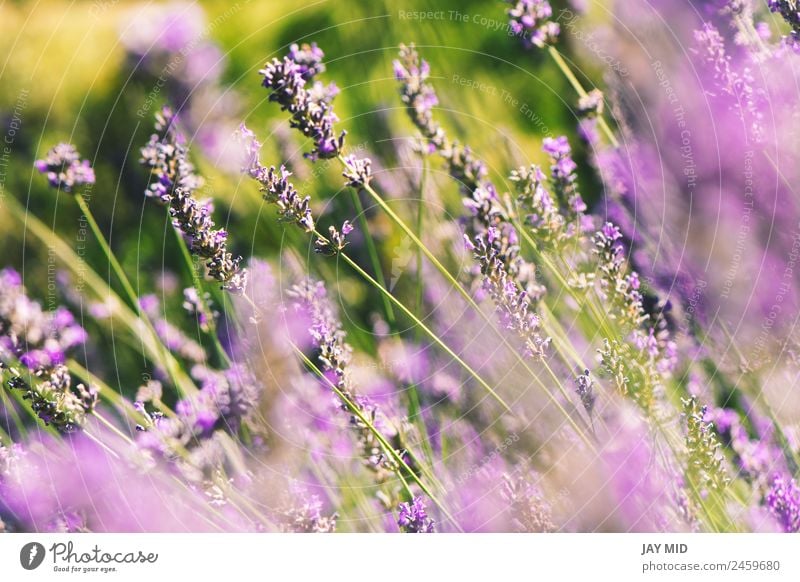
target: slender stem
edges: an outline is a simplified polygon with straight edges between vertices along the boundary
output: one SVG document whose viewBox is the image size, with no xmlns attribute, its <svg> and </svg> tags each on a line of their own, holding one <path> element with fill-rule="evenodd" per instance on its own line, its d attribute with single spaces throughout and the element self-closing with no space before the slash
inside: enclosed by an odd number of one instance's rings
<svg viewBox="0 0 800 582">
<path fill-rule="evenodd" d="M 505 337 L 495 326 L 493 321 L 477 304 L 469 293 L 440 262 L 405 222 L 390 208 L 382 198 L 370 185 L 366 185 L 365 189 L 373 199 L 384 211 L 406 234 L 445 278 L 459 293 L 465 300 L 493 330 L 498 331 L 498 335 L 502 343 L 509 348 L 514 357 L 529 371 L 534 380 L 542 389 L 554 405 L 565 417 L 568 423 L 572 425 L 578 432 L 582 440 L 592 448 L 591 441 L 578 426 L 573 418 L 547 388 Z M 508 406 L 485 381 L 448 347 L 408 309 L 344 254 L 340 253 L 343 258 L 366 279 L 381 290 L 394 304 L 415 321 L 427 335 L 433 339 L 490 393 L 508 412 L 512 412 Z M 347 165 L 343 157 L 339 156 L 341 163 Z M 542 362 L 543 367 L 548 367 L 547 362 Z M 319 233 L 315 233 L 319 237 L 324 238 Z M 552 376 L 557 377 L 550 371 Z"/>
<path fill-rule="evenodd" d="M 191 275 L 194 286 L 200 303 L 200 307 L 208 319 L 208 334 L 211 338 L 218 356 L 225 366 L 230 367 L 231 363 L 230 358 L 221 343 L 218 336 L 215 318 L 206 298 L 206 291 L 205 286 L 194 264 L 187 244 L 179 229 L 172 227 L 183 258 Z"/>
<path fill-rule="evenodd" d="M 428 159 L 424 152 L 421 156 L 422 164 L 419 188 L 419 199 L 417 207 L 417 211 L 416 232 L 421 236 L 423 227 L 423 223 L 425 202 L 425 192 L 427 184 L 428 172 Z M 423 265 L 423 256 L 421 248 L 417 246 L 416 255 L 416 264 L 417 274 L 415 304 L 415 313 L 421 314 L 423 291 L 423 277 L 422 273 Z M 415 327 L 415 331 L 418 340 L 419 330 Z"/>
<path fill-rule="evenodd" d="M 551 45 L 547 47 L 548 53 L 561 71 L 578 94 L 579 96 L 584 97 L 588 95 L 586 91 L 558 50 Z M 619 143 L 610 127 L 603 116 L 599 115 L 597 119 L 601 129 L 605 134 L 612 146 L 616 148 L 619 147 Z"/>
<path fill-rule="evenodd" d="M 351 188 L 351 193 L 353 204 L 356 210 L 360 226 L 365 242 L 368 253 L 376 278 L 383 287 L 387 287 L 382 266 L 363 206 L 360 197 L 358 189 Z M 381 294 L 381 299 L 388 324 L 393 327 L 395 323 L 395 317 L 391 302 Z"/>
<path fill-rule="evenodd" d="M 152 334 L 154 338 L 158 337 L 157 333 L 149 319 L 142 309 L 135 291 L 102 232 L 87 204 L 80 192 L 76 192 L 74 196 L 76 202 L 83 213 L 94 235 L 121 284 L 132 306 L 141 320 Z M 166 368 L 176 388 L 184 395 L 197 392 L 196 388 L 189 378 L 182 372 L 177 362 L 159 340 L 157 343 L 161 349 Z"/>
<path fill-rule="evenodd" d="M 386 289 L 381 286 L 352 259 L 344 253 L 338 254 L 348 265 L 385 295 L 390 298 L 401 311 L 410 318 L 438 345 L 452 358 L 462 366 L 508 413 L 514 414 L 510 407 L 505 402 L 485 380 L 462 359 L 449 348 L 444 341 L 440 339 L 437 335 L 420 320 L 401 302 L 392 296 Z"/>
<path fill-rule="evenodd" d="M 348 409 L 366 426 L 379 442 L 390 457 L 403 469 L 407 472 L 424 493 L 439 509 L 445 516 L 458 530 L 462 531 L 458 523 L 428 487 L 408 465 L 387 440 L 352 401 L 296 346 L 292 344 L 295 351 L 304 362 L 321 379 L 326 382 Z M 414 496 L 404 478 L 398 473 L 409 494 Z"/>
</svg>

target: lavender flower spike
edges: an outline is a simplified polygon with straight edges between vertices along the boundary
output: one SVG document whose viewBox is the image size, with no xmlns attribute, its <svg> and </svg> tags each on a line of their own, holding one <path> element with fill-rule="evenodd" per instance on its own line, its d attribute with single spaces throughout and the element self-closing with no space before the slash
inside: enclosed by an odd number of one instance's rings
<svg viewBox="0 0 800 582">
<path fill-rule="evenodd" d="M 479 264 L 484 278 L 484 287 L 491 296 L 503 324 L 509 329 L 515 331 L 525 345 L 525 355 L 539 359 L 543 357 L 551 339 L 542 337 L 539 333 L 539 317 L 532 311 L 531 301 L 526 291 L 520 288 L 508 271 L 501 257 L 501 248 L 499 232 L 495 227 L 490 227 L 487 232 L 476 236 L 474 244 L 470 245 Z"/>
<path fill-rule="evenodd" d="M 290 54 L 281 60 L 274 59 L 258 72 L 265 78 L 261 84 L 271 92 L 269 99 L 280 104 L 282 110 L 288 111 L 291 116 L 291 126 L 299 130 L 307 137 L 314 141 L 314 149 L 307 155 L 312 159 L 337 157 L 343 149 L 346 132 L 341 132 L 337 137 L 334 125 L 338 120 L 330 102 L 336 91 L 335 86 L 325 88 L 317 84 L 309 91 L 306 87 L 307 81 L 324 68 L 321 62 L 323 52 L 316 47 L 306 47 L 301 51 L 293 46 Z"/>
<path fill-rule="evenodd" d="M 50 312 L 45 312 L 40 304 L 28 297 L 19 274 L 11 269 L 2 269 L 0 273 L 0 371 L 6 379 L 9 388 L 24 391 L 23 399 L 30 400 L 32 408 L 45 423 L 54 426 L 63 432 L 72 432 L 82 425 L 86 415 L 93 411 L 97 400 L 96 391 L 82 384 L 72 385 L 72 378 L 64 363 L 68 351 L 86 340 L 86 331 L 77 324 L 71 313 L 62 307 Z"/>
<path fill-rule="evenodd" d="M 174 227 L 182 232 L 193 254 L 204 260 L 209 276 L 221 283 L 223 288 L 233 293 L 243 293 L 248 274 L 240 267 L 241 257 L 234 257 L 227 249 L 227 232 L 223 229 L 217 229 L 211 216 L 212 208 L 211 203 L 198 201 L 194 196 L 194 191 L 202 183 L 188 159 L 188 151 L 184 143 L 184 139 L 177 129 L 175 114 L 166 106 L 156 117 L 155 132 L 147 145 L 141 149 L 141 163 L 150 168 L 154 180 L 145 194 L 168 206 Z"/>
<path fill-rule="evenodd" d="M 506 0 L 511 6 L 507 12 L 509 19 L 509 26 L 511 33 L 521 38 L 526 49 L 534 47 L 543 48 L 548 45 L 555 43 L 560 33 L 560 28 L 559 24 L 551 20 L 552 14 L 552 8 L 548 0 Z"/>
<path fill-rule="evenodd" d="M 357 394 L 350 375 L 350 362 L 352 349 L 345 340 L 346 335 L 327 295 L 327 290 L 322 282 L 307 279 L 289 289 L 288 295 L 292 298 L 296 310 L 307 315 L 311 322 L 309 333 L 315 346 L 319 351 L 318 360 L 323 364 L 321 368 L 340 394 L 356 407 L 362 416 L 368 418 L 373 425 L 384 422 L 379 409 L 369 398 Z M 380 483 L 398 468 L 368 426 L 354 412 L 350 417 L 350 424 L 356 436 L 363 460 L 367 467 L 375 473 L 375 480 Z M 341 410 L 351 410 L 344 402 Z"/>
<path fill-rule="evenodd" d="M 778 520 L 785 532 L 790 533 L 796 533 L 800 532 L 800 489 L 794 479 L 788 478 L 778 475 L 774 478 L 770 489 L 765 498 L 767 506 L 770 511 Z"/>
<path fill-rule="evenodd" d="M 410 503 L 401 503 L 399 507 L 398 524 L 404 533 L 434 533 L 434 522 L 428 517 L 422 496 L 415 496 Z"/>
<path fill-rule="evenodd" d="M 255 134 L 242 124 L 238 132 L 240 141 L 244 144 L 244 157 L 242 171 L 258 182 L 265 201 L 278 207 L 278 213 L 281 221 L 294 224 L 308 233 L 316 232 L 316 224 L 311 211 L 309 196 L 302 197 L 289 180 L 291 174 L 283 165 L 277 170 L 273 165 L 268 168 L 260 163 L 259 154 L 262 144 L 255 138 Z M 318 234 L 315 243 L 316 252 L 327 255 L 333 255 L 343 250 L 347 243 L 346 237 L 353 229 L 349 221 L 345 221 L 339 229 L 329 226 L 329 238 L 324 237 Z M 366 159 L 365 173 L 369 172 L 369 163 Z"/>
<path fill-rule="evenodd" d="M 61 143 L 49 150 L 45 158 L 35 162 L 36 169 L 47 177 L 50 186 L 71 193 L 75 188 L 85 184 L 95 184 L 95 175 L 88 160 L 81 160 L 80 155 L 73 144 Z"/>
</svg>

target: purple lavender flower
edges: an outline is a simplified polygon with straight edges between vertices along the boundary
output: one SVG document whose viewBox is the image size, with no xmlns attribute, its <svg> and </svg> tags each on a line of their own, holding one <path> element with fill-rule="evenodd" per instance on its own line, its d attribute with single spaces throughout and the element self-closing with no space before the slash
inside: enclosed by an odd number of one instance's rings
<svg viewBox="0 0 800 582">
<path fill-rule="evenodd" d="M 590 375 L 590 371 L 587 368 L 584 372 L 576 377 L 576 391 L 584 408 L 591 419 L 596 400 L 596 395 L 594 391 L 594 382 Z"/>
<path fill-rule="evenodd" d="M 552 8 L 547 0 L 506 0 L 511 6 L 507 12 L 510 19 L 509 24 L 510 29 L 513 34 L 520 37 L 525 48 L 537 47 L 542 48 L 555 42 L 560 32 L 560 26 L 550 19 L 552 15 Z"/>
<path fill-rule="evenodd" d="M 785 532 L 790 533 L 796 533 L 800 532 L 800 489 L 794 479 L 785 477 L 781 475 L 776 475 L 773 480 L 770 489 L 765 498 L 766 505 L 770 512 L 778 521 Z"/>
<path fill-rule="evenodd" d="M 321 369 L 338 392 L 337 397 L 346 399 L 353 406 L 373 425 L 383 425 L 382 415 L 372 400 L 355 392 L 349 368 L 352 350 L 349 344 L 345 341 L 346 335 L 327 296 L 327 290 L 322 282 L 307 279 L 291 287 L 288 293 L 292 300 L 295 310 L 310 316 L 311 326 L 308 331 L 315 347 L 319 350 L 318 360 L 322 364 Z M 346 403 L 342 402 L 341 409 L 350 412 L 350 425 L 356 435 L 362 458 L 367 466 L 374 474 L 377 482 L 384 482 L 389 475 L 397 470 L 396 462 L 384 451 L 384 447 L 365 423 L 354 413 Z"/>
<path fill-rule="evenodd" d="M 147 470 L 142 469 L 138 451 L 129 452 L 123 447 L 118 447 L 119 454 L 114 454 L 80 433 L 69 439 L 54 439 L 46 436 L 33 439 L 20 455 L 6 479 L 0 479 L 0 497 L 13 514 L 17 516 L 24 531 L 42 532 L 65 526 L 98 532 L 192 532 L 218 531 L 223 528 L 228 531 L 245 531 L 254 529 L 252 523 L 242 519 L 240 515 L 212 508 L 200 487 L 187 487 L 185 483 L 176 482 L 174 473 L 162 463 L 152 463 Z M 102 432 L 96 436 L 106 442 L 114 442 L 109 434 Z"/>
<path fill-rule="evenodd" d="M 450 175 L 459 183 L 464 199 L 464 204 L 472 217 L 469 238 L 486 234 L 491 226 L 498 231 L 493 243 L 500 250 L 497 254 L 509 276 L 513 279 L 527 292 L 536 289 L 534 278 L 535 269 L 519 255 L 518 235 L 498 195 L 496 187 L 487 178 L 485 165 L 473 155 L 470 149 L 448 139 L 443 129 L 434 121 L 428 105 L 436 94 L 427 81 L 430 71 L 428 64 L 422 60 L 413 45 L 401 45 L 400 59 L 394 62 L 395 76 L 401 84 L 400 92 L 410 118 L 427 142 L 432 152 L 438 152 L 447 162 Z M 485 266 L 475 265 L 480 270 Z"/>
<path fill-rule="evenodd" d="M 354 155 L 350 155 L 344 158 L 345 164 L 345 169 L 342 174 L 346 179 L 346 185 L 355 188 L 363 188 L 367 186 L 371 180 L 372 176 L 371 171 L 371 160 L 368 158 L 358 158 Z"/>
<path fill-rule="evenodd" d="M 726 102 L 731 109 L 736 112 L 742 121 L 748 124 L 752 138 L 756 143 L 764 140 L 764 129 L 763 124 L 764 112 L 770 109 L 769 97 L 760 86 L 755 83 L 752 73 L 748 67 L 738 70 L 732 64 L 731 57 L 727 54 L 723 37 L 713 25 L 706 23 L 701 30 L 695 31 L 694 36 L 698 46 L 698 51 L 706 66 L 711 70 L 715 84 L 721 93 L 727 97 Z"/>
<path fill-rule="evenodd" d="M 302 197 L 288 179 L 291 175 L 283 165 L 278 170 L 273 166 L 267 168 L 260 163 L 259 156 L 261 144 L 243 123 L 239 130 L 240 141 L 243 142 L 245 151 L 242 171 L 258 182 L 265 201 L 278 206 L 278 213 L 281 221 L 293 224 L 309 233 L 316 232 L 316 226 L 311 209 L 309 196 Z M 342 251 L 347 243 L 346 236 L 354 230 L 349 221 L 345 221 L 339 230 L 333 226 L 329 226 L 329 234 L 327 238 L 318 233 L 315 242 L 315 252 L 327 255 L 334 255 Z M 359 160 L 367 164 L 361 168 L 368 173 L 370 160 Z"/>
<path fill-rule="evenodd" d="M 541 336 L 539 332 L 540 323 L 537 315 L 533 312 L 530 299 L 526 291 L 520 288 L 508 272 L 500 256 L 502 245 L 499 241 L 499 231 L 491 226 L 485 234 L 479 235 L 474 239 L 474 255 L 480 266 L 484 279 L 484 288 L 491 296 L 504 326 L 508 329 L 515 331 L 524 344 L 526 355 L 538 359 L 543 357 L 550 340 Z"/>
<path fill-rule="evenodd" d="M 307 60 L 300 64 L 287 55 L 283 60 L 274 59 L 258 72 L 265 78 L 261 85 L 271 91 L 269 99 L 280 104 L 282 110 L 290 112 L 291 118 L 291 125 L 306 136 L 314 141 L 314 149 L 307 155 L 312 159 L 323 158 L 334 158 L 340 154 L 344 145 L 345 132 L 341 132 L 337 137 L 334 126 L 338 119 L 333 111 L 330 101 L 334 89 L 320 90 L 321 85 L 312 92 L 305 88 L 310 73 L 318 69 L 321 63 L 317 62 L 310 69 Z M 293 53 L 296 58 L 299 53 Z"/>
<path fill-rule="evenodd" d="M 204 261 L 210 277 L 218 281 L 224 289 L 236 294 L 244 292 L 247 278 L 246 271 L 240 268 L 241 257 L 234 257 L 227 249 L 227 231 L 217 228 L 211 216 L 211 206 L 194 198 L 194 190 L 200 186 L 201 182 L 189 160 L 183 137 L 177 129 L 177 119 L 171 110 L 166 107 L 156 117 L 155 132 L 148 143 L 141 151 L 141 163 L 150 169 L 154 179 L 146 193 L 168 207 L 175 228 L 179 229 L 187 241 L 191 252 Z"/>
<path fill-rule="evenodd" d="M 598 89 L 593 89 L 585 95 L 580 97 L 578 103 L 578 111 L 581 116 L 589 119 L 602 116 L 604 108 L 604 94 Z"/>
<path fill-rule="evenodd" d="M 553 191 L 567 210 L 567 219 L 571 222 L 578 218 L 587 209 L 576 187 L 577 176 L 575 172 L 577 166 L 571 157 L 571 148 L 565 136 L 561 136 L 557 138 L 545 138 L 543 142 L 543 150 L 551 157 L 551 180 Z"/>
<path fill-rule="evenodd" d="M 291 483 L 289 499 L 283 508 L 279 511 L 279 520 L 283 532 L 304 533 L 330 533 L 335 531 L 336 527 L 337 517 L 335 513 L 329 516 L 325 516 L 322 511 L 323 505 L 319 496 L 308 492 L 305 488 L 296 483 Z"/>
<path fill-rule="evenodd" d="M 55 426 L 63 432 L 71 432 L 78 429 L 83 423 L 86 415 L 93 411 L 97 401 L 97 395 L 94 389 L 79 383 L 73 386 L 72 378 L 64 362 L 69 351 L 86 341 L 86 333 L 65 308 L 61 307 L 46 313 L 40 304 L 28 297 L 19 274 L 11 268 L 0 270 L 0 368 L 10 388 L 24 391 L 23 398 L 31 402 L 31 407 L 44 422 Z M 18 363 L 26 369 L 19 370 Z"/>
<path fill-rule="evenodd" d="M 618 227 L 608 221 L 594 234 L 595 253 L 598 257 L 598 272 L 602 288 L 610 305 L 615 310 L 610 314 L 619 321 L 625 333 L 630 332 L 638 328 L 648 317 L 644 310 L 642 294 L 639 290 L 639 280 L 638 275 L 626 273 L 624 253 L 624 249 L 619 242 L 622 236 Z"/>
<path fill-rule="evenodd" d="M 424 501 L 421 496 L 415 496 L 411 502 L 405 502 L 400 504 L 398 508 L 398 517 L 397 522 L 402 531 L 406 533 L 434 533 L 434 522 L 428 517 Z"/>
<path fill-rule="evenodd" d="M 36 169 L 47 177 L 50 186 L 70 193 L 76 188 L 86 184 L 95 184 L 95 175 L 88 160 L 82 160 L 74 145 L 61 143 L 49 150 L 45 158 L 35 162 Z"/>
<path fill-rule="evenodd" d="M 556 531 L 556 527 L 552 520 L 552 511 L 539 488 L 532 484 L 525 478 L 517 474 L 505 474 L 501 495 L 507 503 L 511 519 L 517 531 L 532 533 L 543 533 Z"/>
<path fill-rule="evenodd" d="M 305 81 L 310 81 L 317 75 L 325 72 L 325 66 L 323 62 L 324 56 L 324 52 L 314 43 L 308 44 L 304 43 L 301 47 L 297 43 L 291 45 L 287 57 L 298 65 L 298 72 Z"/>
</svg>

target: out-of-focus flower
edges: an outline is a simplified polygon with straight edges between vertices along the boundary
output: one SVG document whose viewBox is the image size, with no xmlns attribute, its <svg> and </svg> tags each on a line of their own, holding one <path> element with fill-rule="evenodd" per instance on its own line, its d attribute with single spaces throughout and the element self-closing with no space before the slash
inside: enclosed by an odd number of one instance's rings
<svg viewBox="0 0 800 582">
<path fill-rule="evenodd" d="M 64 364 L 68 352 L 86 341 L 87 335 L 68 310 L 62 307 L 46 313 L 40 304 L 28 297 L 19 274 L 11 268 L 0 270 L 0 367 L 10 388 L 24 391 L 23 399 L 30 400 L 32 409 L 47 424 L 51 424 L 64 432 L 71 432 L 78 429 L 83 423 L 86 415 L 93 411 L 97 401 L 97 395 L 94 389 L 81 383 L 73 384 L 69 371 Z M 17 363 L 21 364 L 26 370 L 19 369 Z"/>
<path fill-rule="evenodd" d="M 314 345 L 319 351 L 318 359 L 322 365 L 321 370 L 335 387 L 341 401 L 341 408 L 350 413 L 350 424 L 357 438 L 363 461 L 374 473 L 377 481 L 381 482 L 397 469 L 396 464 L 372 431 L 351 408 L 355 408 L 371 424 L 381 426 L 383 422 L 380 417 L 380 411 L 370 398 L 357 394 L 351 378 L 349 367 L 352 349 L 345 340 L 346 336 L 329 300 L 325 286 L 321 281 L 305 280 L 291 287 L 289 294 L 297 311 L 310 314 L 311 326 L 308 332 L 312 337 Z"/>
<path fill-rule="evenodd" d="M 776 475 L 773 480 L 770 489 L 765 498 L 766 504 L 769 510 L 778 521 L 785 532 L 790 533 L 795 533 L 800 532 L 800 489 L 794 479 Z"/>
<path fill-rule="evenodd" d="M 532 533 L 543 533 L 555 531 L 555 526 L 552 521 L 551 510 L 538 488 L 522 476 L 516 475 L 504 475 L 504 479 L 502 495 L 509 502 L 509 511 L 518 531 Z"/>
<path fill-rule="evenodd" d="M 65 192 L 70 192 L 83 185 L 95 183 L 95 174 L 88 160 L 81 160 L 80 155 L 73 144 L 61 143 L 49 150 L 45 158 L 36 161 L 35 166 L 38 171 L 46 176 L 50 185 Z"/>
<path fill-rule="evenodd" d="M 520 38 L 526 48 L 536 47 L 541 48 L 556 42 L 560 33 L 560 27 L 558 23 L 551 20 L 552 14 L 552 8 L 548 0 L 506 0 L 511 6 L 507 12 L 510 19 L 509 26 L 512 33 Z"/>
</svg>

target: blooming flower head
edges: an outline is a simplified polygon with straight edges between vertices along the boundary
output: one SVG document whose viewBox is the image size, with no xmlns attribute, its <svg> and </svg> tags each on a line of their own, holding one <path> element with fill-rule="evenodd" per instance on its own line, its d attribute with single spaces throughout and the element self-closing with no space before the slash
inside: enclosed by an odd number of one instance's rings
<svg viewBox="0 0 800 582">
<path fill-rule="evenodd" d="M 145 194 L 168 206 L 173 225 L 183 234 L 193 254 L 204 261 L 210 277 L 218 281 L 223 288 L 233 293 L 242 293 L 246 285 L 247 275 L 245 270 L 240 268 L 241 257 L 234 257 L 227 247 L 227 230 L 217 229 L 211 216 L 212 206 L 194 197 L 194 191 L 202 184 L 202 180 L 194 173 L 194 168 L 188 159 L 188 152 L 182 135 L 178 130 L 176 117 L 170 108 L 164 107 L 156 117 L 155 132 L 141 151 L 141 163 L 151 169 L 152 181 Z"/>
<path fill-rule="evenodd" d="M 271 91 L 269 99 L 280 104 L 282 109 L 291 114 L 291 125 L 313 141 L 314 149 L 307 155 L 313 159 L 321 159 L 334 158 L 340 154 L 344 146 L 345 131 L 337 135 L 334 125 L 338 120 L 330 103 L 336 87 L 323 88 L 320 84 L 311 90 L 306 89 L 307 80 L 321 70 L 322 50 L 309 48 L 303 52 L 293 51 L 281 60 L 275 59 L 269 62 L 258 73 L 263 76 L 262 86 Z"/>
<path fill-rule="evenodd" d="M 424 501 L 421 496 L 415 496 L 411 502 L 405 502 L 400 504 L 398 510 L 398 524 L 404 533 L 434 533 L 434 522 L 428 517 Z"/>
<path fill-rule="evenodd" d="M 50 186 L 70 193 L 76 188 L 86 184 L 95 184 L 95 175 L 88 160 L 81 160 L 78 152 L 73 144 L 61 143 L 49 150 L 45 158 L 35 161 L 35 167 L 39 172 L 46 175 Z"/>
<path fill-rule="evenodd" d="M 527 48 L 535 47 L 542 48 L 556 41 L 560 32 L 560 26 L 550 19 L 552 15 L 552 8 L 548 0 L 506 0 L 511 6 L 507 12 L 510 19 L 509 26 L 512 33 L 521 38 L 523 45 Z"/>
<path fill-rule="evenodd" d="M 778 521 L 785 532 L 790 533 L 795 533 L 800 532 L 800 489 L 794 479 L 785 477 L 781 475 L 776 475 L 766 496 L 765 501 L 769 510 Z"/>
</svg>

